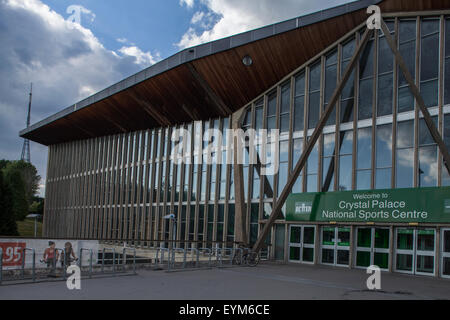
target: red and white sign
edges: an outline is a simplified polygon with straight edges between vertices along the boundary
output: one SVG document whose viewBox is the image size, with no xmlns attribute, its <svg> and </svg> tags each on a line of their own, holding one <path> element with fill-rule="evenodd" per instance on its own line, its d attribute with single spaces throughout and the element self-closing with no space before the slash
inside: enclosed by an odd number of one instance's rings
<svg viewBox="0 0 450 320">
<path fill-rule="evenodd" d="M 2 248 L 3 254 L 3 266 L 21 266 L 23 258 L 24 250 L 26 247 L 26 243 L 22 242 L 0 242 L 0 247 Z"/>
</svg>

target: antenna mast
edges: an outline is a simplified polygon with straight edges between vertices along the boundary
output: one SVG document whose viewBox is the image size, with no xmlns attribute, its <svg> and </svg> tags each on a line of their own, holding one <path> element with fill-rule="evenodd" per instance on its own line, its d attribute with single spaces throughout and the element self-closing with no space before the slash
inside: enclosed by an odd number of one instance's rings
<svg viewBox="0 0 450 320">
<path fill-rule="evenodd" d="M 21 157 L 21 160 L 30 163 L 30 144 L 29 140 L 25 138 L 24 141 Z M 27 129 L 30 125 L 30 115 L 31 111 L 32 95 L 32 82 L 31 85 L 29 96 L 29 103 L 28 108 L 27 123 L 26 121 Z"/>
</svg>

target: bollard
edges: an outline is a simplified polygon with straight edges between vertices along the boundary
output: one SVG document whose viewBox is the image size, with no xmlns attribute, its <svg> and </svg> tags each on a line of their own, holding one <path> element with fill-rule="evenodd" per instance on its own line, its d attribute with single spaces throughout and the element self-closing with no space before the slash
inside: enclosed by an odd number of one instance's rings
<svg viewBox="0 0 450 320">
<path fill-rule="evenodd" d="M 21 277 L 23 281 L 24 278 L 24 272 L 26 256 L 26 248 L 23 248 L 22 253 L 22 258 L 21 273 Z"/>
</svg>

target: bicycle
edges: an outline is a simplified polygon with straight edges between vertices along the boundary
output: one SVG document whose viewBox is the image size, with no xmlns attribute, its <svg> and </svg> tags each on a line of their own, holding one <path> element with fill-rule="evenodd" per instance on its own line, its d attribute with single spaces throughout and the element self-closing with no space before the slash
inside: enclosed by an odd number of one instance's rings
<svg viewBox="0 0 450 320">
<path fill-rule="evenodd" d="M 247 265 L 251 267 L 253 267 L 257 266 L 260 260 L 260 256 L 258 252 L 253 251 L 249 248 L 240 247 L 241 250 L 236 250 L 233 259 L 233 264 L 238 265 Z"/>
</svg>

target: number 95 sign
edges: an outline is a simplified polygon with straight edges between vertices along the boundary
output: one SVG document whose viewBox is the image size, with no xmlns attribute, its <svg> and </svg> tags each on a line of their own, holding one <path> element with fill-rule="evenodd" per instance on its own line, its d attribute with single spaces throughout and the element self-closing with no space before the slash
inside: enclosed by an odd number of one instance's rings
<svg viewBox="0 0 450 320">
<path fill-rule="evenodd" d="M 3 266 L 21 266 L 25 247 L 26 247 L 26 243 L 18 243 L 0 242 L 0 246 L 3 252 Z"/>
</svg>

